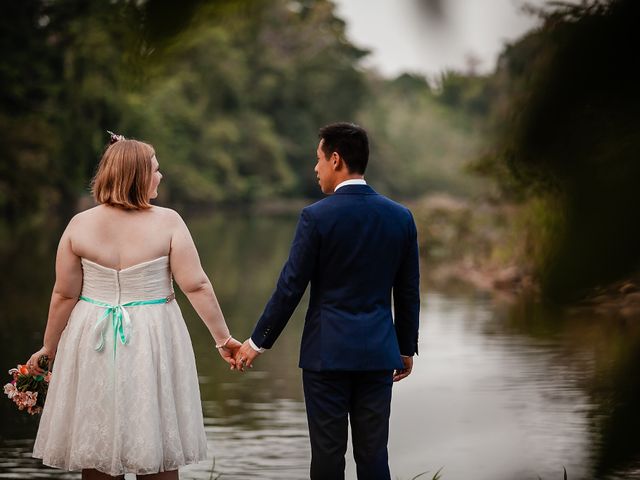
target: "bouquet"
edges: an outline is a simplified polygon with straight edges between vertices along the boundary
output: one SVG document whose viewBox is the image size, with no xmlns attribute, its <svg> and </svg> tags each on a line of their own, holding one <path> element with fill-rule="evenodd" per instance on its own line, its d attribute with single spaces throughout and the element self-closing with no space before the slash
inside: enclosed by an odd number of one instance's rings
<svg viewBox="0 0 640 480">
<path fill-rule="evenodd" d="M 13 376 L 13 380 L 4 386 L 4 393 L 17 405 L 19 410 L 26 410 L 29 414 L 33 415 L 41 413 L 47 392 L 51 376 L 51 372 L 48 370 L 49 360 L 47 356 L 43 354 L 38 361 L 38 366 L 45 371 L 45 375 L 34 375 L 26 365 L 18 365 L 17 368 L 12 368 L 8 373 Z"/>
</svg>

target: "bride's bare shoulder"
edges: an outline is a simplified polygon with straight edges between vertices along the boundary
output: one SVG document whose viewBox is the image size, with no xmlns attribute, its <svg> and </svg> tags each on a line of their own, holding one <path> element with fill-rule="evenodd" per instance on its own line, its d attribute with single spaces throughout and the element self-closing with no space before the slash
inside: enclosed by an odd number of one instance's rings
<svg viewBox="0 0 640 480">
<path fill-rule="evenodd" d="M 178 212 L 172 209 L 164 207 L 154 206 L 152 208 L 155 214 L 157 215 L 165 221 L 173 224 L 182 222 L 182 218 Z"/>
<path fill-rule="evenodd" d="M 177 226 L 183 223 L 182 219 L 178 212 L 169 208 L 154 206 L 150 209 L 142 212 L 122 211 L 118 211 L 103 205 L 99 205 L 85 210 L 75 215 L 71 220 L 67 228 L 70 232 L 77 231 L 82 231 L 88 228 L 103 228 L 107 225 L 111 225 L 123 221 L 129 222 L 134 221 L 142 222 L 150 227 L 154 225 L 164 228 Z"/>
<path fill-rule="evenodd" d="M 101 204 L 78 213 L 71 218 L 68 225 L 70 227 L 77 227 L 95 219 L 102 214 L 102 211 L 104 208 Z"/>
<path fill-rule="evenodd" d="M 81 218 L 85 218 L 92 217 L 103 212 L 109 208 L 102 205 L 97 205 L 95 206 L 87 209 L 80 212 L 76 214 L 74 218 L 76 217 Z"/>
</svg>

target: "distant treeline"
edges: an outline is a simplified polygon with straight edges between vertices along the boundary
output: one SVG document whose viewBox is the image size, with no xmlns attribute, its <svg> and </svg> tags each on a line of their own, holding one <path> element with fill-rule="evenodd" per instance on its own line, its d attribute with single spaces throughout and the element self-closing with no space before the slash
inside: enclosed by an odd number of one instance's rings
<svg viewBox="0 0 640 480">
<path fill-rule="evenodd" d="M 367 53 L 350 42 L 330 0 L 186 0 L 178 3 L 161 0 L 94 2 L 79 0 L 26 0 L 4 4 L 0 24 L 0 227 L 7 228 L 54 211 L 68 216 L 87 188 L 106 141 L 107 128 L 154 144 L 165 178 L 159 201 L 180 208 L 255 202 L 275 198 L 319 196 L 313 169 L 318 127 L 336 120 L 355 120 L 371 133 L 372 155 L 367 177 L 378 190 L 400 199 L 440 191 L 466 196 L 488 195 L 499 201 L 519 202 L 528 210 L 520 223 L 526 255 L 548 296 L 567 300 L 585 289 L 636 271 L 640 264 L 640 225 L 633 217 L 639 201 L 640 152 L 640 76 L 634 64 L 640 44 L 640 3 L 633 0 L 596 0 L 575 5 L 557 2 L 539 12 L 540 26 L 504 48 L 494 73 L 482 77 L 471 72 L 448 72 L 430 85 L 423 77 L 407 74 L 388 80 L 359 64 Z"/>
<path fill-rule="evenodd" d="M 326 0 L 247 0 L 166 2 L 157 0 L 142 2 L 87 2 L 79 0 L 27 0 L 5 4 L 0 22 L 1 41 L 0 141 L 4 147 L 0 162 L 0 210 L 4 224 L 23 221 L 25 217 L 51 210 L 70 211 L 86 190 L 107 138 L 107 128 L 154 144 L 165 178 L 160 200 L 180 208 L 246 202 L 276 197 L 318 196 L 313 170 L 318 127 L 333 121 L 352 120 L 363 124 L 371 133 L 373 154 L 369 176 L 381 191 L 408 198 L 434 189 L 466 194 L 477 192 L 481 183 L 460 171 L 477 153 L 481 138 L 480 129 L 488 102 L 472 99 L 468 109 L 460 109 L 466 95 L 481 96 L 476 86 L 444 77 L 442 92 L 434 92 L 423 78 L 406 75 L 394 80 L 385 80 L 358 65 L 365 53 L 346 38 L 344 22 L 335 16 L 333 4 Z"/>
</svg>

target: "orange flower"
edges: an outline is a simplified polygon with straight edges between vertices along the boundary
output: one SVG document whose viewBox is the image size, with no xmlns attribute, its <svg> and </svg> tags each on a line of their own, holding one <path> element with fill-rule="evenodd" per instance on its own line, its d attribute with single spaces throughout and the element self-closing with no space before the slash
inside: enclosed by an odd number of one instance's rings
<svg viewBox="0 0 640 480">
<path fill-rule="evenodd" d="M 29 375 L 29 368 L 25 365 L 18 365 L 18 369 L 21 375 Z"/>
</svg>

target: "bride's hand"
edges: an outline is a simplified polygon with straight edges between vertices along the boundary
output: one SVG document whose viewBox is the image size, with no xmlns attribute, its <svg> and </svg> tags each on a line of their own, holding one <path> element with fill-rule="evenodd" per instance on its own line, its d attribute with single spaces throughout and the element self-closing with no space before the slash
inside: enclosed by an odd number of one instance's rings
<svg viewBox="0 0 640 480">
<path fill-rule="evenodd" d="M 225 362 L 229 363 L 232 370 L 235 369 L 236 362 L 235 361 L 235 353 L 243 344 L 234 338 L 232 336 L 223 346 L 218 348 L 218 352 Z"/>
<path fill-rule="evenodd" d="M 48 363 L 47 367 L 50 371 L 55 354 L 55 353 L 45 347 L 43 347 L 33 354 L 27 362 L 26 364 L 30 372 L 37 375 L 44 375 L 45 371 L 39 364 L 40 358 L 44 356 L 48 357 Z"/>
</svg>

